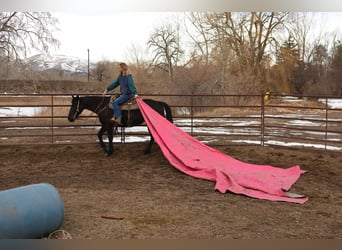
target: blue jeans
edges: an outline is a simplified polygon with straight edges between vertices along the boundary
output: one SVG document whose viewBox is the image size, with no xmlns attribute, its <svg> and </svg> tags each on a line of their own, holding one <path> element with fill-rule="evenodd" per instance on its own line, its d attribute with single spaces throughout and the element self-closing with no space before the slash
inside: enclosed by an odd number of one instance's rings
<svg viewBox="0 0 342 250">
<path fill-rule="evenodd" d="M 113 101 L 113 107 L 115 118 L 121 118 L 122 114 L 121 116 L 121 112 L 119 106 L 119 105 L 124 103 L 129 100 L 132 96 L 133 95 L 127 95 L 121 94 L 118 98 Z"/>
</svg>

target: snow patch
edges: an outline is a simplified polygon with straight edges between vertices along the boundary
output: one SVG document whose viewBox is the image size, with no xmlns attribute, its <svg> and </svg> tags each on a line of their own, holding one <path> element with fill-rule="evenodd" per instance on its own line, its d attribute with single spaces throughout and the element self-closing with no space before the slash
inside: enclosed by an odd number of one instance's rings
<svg viewBox="0 0 342 250">
<path fill-rule="evenodd" d="M 342 99 L 329 98 L 327 99 L 327 103 L 329 107 L 329 108 L 338 109 L 342 109 Z M 322 98 L 324 99 L 318 99 L 318 101 L 324 104 L 326 103 L 326 99 Z"/>
<path fill-rule="evenodd" d="M 37 107 L 4 107 L 0 108 L 0 117 L 15 116 L 34 116 L 44 111 L 47 108 Z"/>
</svg>

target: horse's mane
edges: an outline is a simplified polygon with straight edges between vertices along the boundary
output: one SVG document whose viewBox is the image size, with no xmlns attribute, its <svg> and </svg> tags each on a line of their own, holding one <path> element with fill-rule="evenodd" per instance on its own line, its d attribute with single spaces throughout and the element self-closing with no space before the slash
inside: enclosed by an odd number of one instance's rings
<svg viewBox="0 0 342 250">
<path fill-rule="evenodd" d="M 110 96 L 96 95 L 91 95 L 87 96 L 83 96 L 82 99 L 88 101 L 92 101 L 97 103 L 101 101 L 108 102 L 109 102 L 110 98 Z"/>
</svg>

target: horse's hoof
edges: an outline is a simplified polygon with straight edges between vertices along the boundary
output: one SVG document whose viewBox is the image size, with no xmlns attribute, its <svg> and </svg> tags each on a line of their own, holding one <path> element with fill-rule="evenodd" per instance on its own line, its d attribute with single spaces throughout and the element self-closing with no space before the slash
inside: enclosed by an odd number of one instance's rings
<svg viewBox="0 0 342 250">
<path fill-rule="evenodd" d="M 105 152 L 105 156 L 108 157 L 112 155 L 114 153 L 110 151 L 109 152 Z"/>
</svg>

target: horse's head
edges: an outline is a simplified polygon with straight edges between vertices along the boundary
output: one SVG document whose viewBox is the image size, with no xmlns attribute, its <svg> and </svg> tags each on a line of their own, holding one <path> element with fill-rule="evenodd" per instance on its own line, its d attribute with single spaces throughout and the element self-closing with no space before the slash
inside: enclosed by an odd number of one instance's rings
<svg viewBox="0 0 342 250">
<path fill-rule="evenodd" d="M 78 95 L 76 96 L 72 96 L 72 102 L 69 113 L 68 118 L 68 119 L 70 122 L 74 122 L 79 115 L 80 115 L 83 110 L 83 108 L 81 104 L 81 99 Z"/>
</svg>

